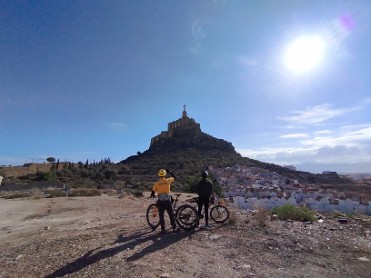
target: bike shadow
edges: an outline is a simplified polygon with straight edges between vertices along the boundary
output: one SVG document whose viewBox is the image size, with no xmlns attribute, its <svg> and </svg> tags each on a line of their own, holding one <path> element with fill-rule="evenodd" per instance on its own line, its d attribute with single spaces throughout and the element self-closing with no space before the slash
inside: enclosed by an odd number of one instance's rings
<svg viewBox="0 0 371 278">
<path fill-rule="evenodd" d="M 116 246 L 102 250 L 96 253 L 93 253 L 103 247 L 100 247 L 90 250 L 82 256 L 58 269 L 52 273 L 43 278 L 52 278 L 59 277 L 78 272 L 90 265 L 102 260 L 113 256 L 128 249 L 134 250 L 135 247 L 148 241 L 152 241 L 151 245 L 125 259 L 128 261 L 134 261 L 139 259 L 150 253 L 160 250 L 186 237 L 190 236 L 191 232 L 183 232 L 170 234 L 166 234 L 159 236 L 159 234 L 155 232 L 141 229 L 129 236 L 121 235 L 117 237 L 116 241 L 108 245 L 112 245 L 121 244 Z"/>
<path fill-rule="evenodd" d="M 164 249 L 169 246 L 187 237 L 192 237 L 193 233 L 192 231 L 182 231 L 178 233 L 169 233 L 161 235 L 157 234 L 155 234 L 154 239 L 152 244 L 132 255 L 127 258 L 126 261 L 134 261 L 140 259 L 149 254 Z"/>
</svg>

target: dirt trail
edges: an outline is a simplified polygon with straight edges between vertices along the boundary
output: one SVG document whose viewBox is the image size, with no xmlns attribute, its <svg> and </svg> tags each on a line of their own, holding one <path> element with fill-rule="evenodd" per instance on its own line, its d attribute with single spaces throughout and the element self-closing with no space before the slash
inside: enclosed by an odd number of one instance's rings
<svg viewBox="0 0 371 278">
<path fill-rule="evenodd" d="M 201 229 L 191 232 L 169 233 L 161 236 L 147 227 L 145 216 L 145 208 L 153 201 L 146 198 L 140 198 L 109 196 L 25 200 L 0 200 L 0 277 L 159 277 L 166 272 L 171 277 L 183 278 L 187 277 L 371 277 L 371 221 L 369 217 L 352 219 L 346 224 L 341 224 L 335 219 L 327 219 L 322 223 L 308 223 L 277 221 L 268 221 L 266 227 L 260 227 L 253 214 L 232 210 L 232 223 L 221 225 L 214 224 L 209 230 Z"/>
</svg>

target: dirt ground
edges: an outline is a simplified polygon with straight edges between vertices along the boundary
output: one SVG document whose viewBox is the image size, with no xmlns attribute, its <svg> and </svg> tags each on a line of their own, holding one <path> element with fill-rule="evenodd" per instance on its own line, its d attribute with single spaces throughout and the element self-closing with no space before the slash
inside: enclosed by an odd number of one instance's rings
<svg viewBox="0 0 371 278">
<path fill-rule="evenodd" d="M 371 217 L 362 217 L 349 219 L 348 223 L 340 223 L 337 219 L 325 217 L 323 222 L 307 223 L 274 220 L 266 222 L 266 226 L 259 225 L 258 216 L 252 212 L 240 211 L 231 207 L 231 221 L 226 224 L 214 224 L 208 229 L 201 228 L 191 232 L 168 233 L 161 236 L 158 230 L 152 231 L 146 223 L 145 214 L 146 208 L 153 200 L 146 198 L 107 196 L 97 197 L 74 197 L 46 199 L 26 199 L 8 200 L 0 199 L 0 277 L 178 277 L 321 277 L 371 277 Z"/>
</svg>

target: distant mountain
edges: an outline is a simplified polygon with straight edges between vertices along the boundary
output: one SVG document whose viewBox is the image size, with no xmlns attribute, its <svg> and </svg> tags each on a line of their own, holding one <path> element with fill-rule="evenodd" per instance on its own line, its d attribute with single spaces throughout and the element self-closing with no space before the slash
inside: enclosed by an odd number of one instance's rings
<svg viewBox="0 0 371 278">
<path fill-rule="evenodd" d="M 319 163 L 304 163 L 296 166 L 297 169 L 301 171 L 305 171 L 313 173 L 321 173 L 324 171 L 334 171 L 340 174 L 346 174 L 367 173 L 371 173 L 371 162 L 368 162 L 364 163 L 333 163 L 329 164 Z"/>
</svg>

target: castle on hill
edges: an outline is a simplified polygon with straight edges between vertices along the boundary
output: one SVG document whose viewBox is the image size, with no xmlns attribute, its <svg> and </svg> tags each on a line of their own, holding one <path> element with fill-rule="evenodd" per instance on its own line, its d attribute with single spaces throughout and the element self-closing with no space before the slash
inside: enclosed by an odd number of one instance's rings
<svg viewBox="0 0 371 278">
<path fill-rule="evenodd" d="M 202 132 L 201 131 L 200 124 L 196 122 L 193 118 L 188 118 L 185 106 L 184 104 L 183 108 L 182 117 L 175 121 L 168 123 L 168 129 L 167 131 L 163 131 L 158 135 L 152 138 L 151 141 L 151 146 L 161 142 L 166 139 L 174 137 L 187 136 L 191 136 L 193 137 L 201 134 Z"/>
</svg>

